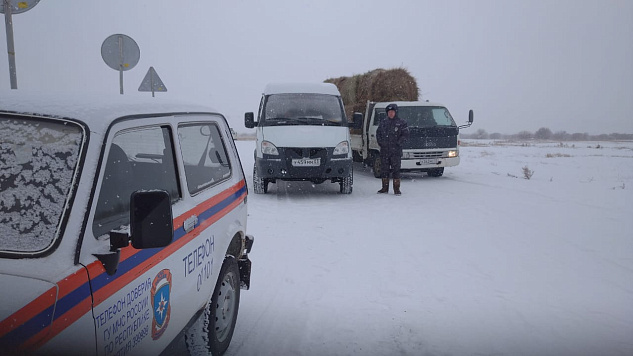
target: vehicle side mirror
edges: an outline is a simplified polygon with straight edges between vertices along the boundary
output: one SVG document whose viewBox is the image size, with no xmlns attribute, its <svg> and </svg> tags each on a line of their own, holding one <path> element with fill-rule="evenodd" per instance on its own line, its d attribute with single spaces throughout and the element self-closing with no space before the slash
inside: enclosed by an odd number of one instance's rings
<svg viewBox="0 0 633 356">
<path fill-rule="evenodd" d="M 360 129 L 362 128 L 363 118 L 363 114 L 358 112 L 354 112 L 353 115 L 353 121 L 350 126 L 351 127 L 355 129 Z"/>
<path fill-rule="evenodd" d="M 163 190 L 152 190 L 150 191 L 135 191 L 131 196 L 130 201 L 131 205 L 130 210 L 130 215 L 131 241 L 134 248 L 139 249 L 163 247 L 169 245 L 173 239 L 173 223 L 170 196 L 168 192 Z"/>
<path fill-rule="evenodd" d="M 471 126 L 473 122 L 474 116 L 473 109 L 469 110 L 469 117 L 468 122 L 467 124 L 458 126 L 459 129 L 463 128 L 467 128 Z"/>
<path fill-rule="evenodd" d="M 245 114 L 245 127 L 248 128 L 254 128 L 255 126 L 254 117 L 254 113 L 252 112 L 248 112 L 246 113 Z"/>
</svg>

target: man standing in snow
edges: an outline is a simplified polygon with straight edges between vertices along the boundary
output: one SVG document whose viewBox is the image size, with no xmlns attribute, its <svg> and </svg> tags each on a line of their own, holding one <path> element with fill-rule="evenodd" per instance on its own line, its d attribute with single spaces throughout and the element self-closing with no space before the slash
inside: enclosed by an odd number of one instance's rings
<svg viewBox="0 0 633 356">
<path fill-rule="evenodd" d="M 409 130 L 406 121 L 397 116 L 398 110 L 397 104 L 392 103 L 387 106 L 385 110 L 388 116 L 380 121 L 376 135 L 378 144 L 380 148 L 382 187 L 377 193 L 388 193 L 389 187 L 389 177 L 390 171 L 393 179 L 394 195 L 401 195 L 400 186 L 400 173 L 402 150 L 402 146 L 409 134 Z"/>
</svg>

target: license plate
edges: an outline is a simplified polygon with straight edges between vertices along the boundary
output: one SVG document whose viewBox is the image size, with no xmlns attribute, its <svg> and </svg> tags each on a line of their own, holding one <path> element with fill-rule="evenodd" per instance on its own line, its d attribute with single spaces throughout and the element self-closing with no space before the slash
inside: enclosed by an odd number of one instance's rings
<svg viewBox="0 0 633 356">
<path fill-rule="evenodd" d="M 305 158 L 301 158 L 303 159 L 293 159 L 292 161 L 292 165 L 298 167 L 302 167 L 319 166 L 320 164 L 320 158 L 311 159 Z"/>
<path fill-rule="evenodd" d="M 419 164 L 424 165 L 433 165 L 437 164 L 437 159 L 420 159 L 419 162 Z"/>
</svg>

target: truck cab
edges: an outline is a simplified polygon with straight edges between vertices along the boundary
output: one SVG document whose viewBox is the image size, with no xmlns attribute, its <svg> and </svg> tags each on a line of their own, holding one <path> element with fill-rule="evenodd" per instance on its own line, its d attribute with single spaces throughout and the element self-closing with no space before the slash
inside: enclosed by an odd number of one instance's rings
<svg viewBox="0 0 633 356">
<path fill-rule="evenodd" d="M 426 172 L 429 176 L 438 177 L 443 175 L 444 168 L 458 165 L 460 161 L 459 154 L 459 129 L 472 125 L 473 117 L 472 109 L 469 114 L 469 123 L 458 127 L 447 108 L 441 104 L 423 101 L 398 101 L 398 116 L 407 122 L 410 132 L 409 138 L 404 142 L 401 170 Z M 355 161 L 363 162 L 373 167 L 374 177 L 380 177 L 380 148 L 376 139 L 376 132 L 379 124 L 386 116 L 385 108 L 391 102 L 368 102 L 365 114 L 355 113 L 354 118 L 355 122 L 362 120 L 362 126 L 351 130 L 352 149 Z"/>
<path fill-rule="evenodd" d="M 348 194 L 352 193 L 353 174 L 349 127 L 340 94 L 335 85 L 326 83 L 276 83 L 267 85 L 262 96 L 256 122 L 252 112 L 245 113 L 245 127 L 256 128 L 256 137 L 255 162 L 253 170 L 253 182 L 254 192 L 260 194 L 267 193 L 269 183 L 275 183 L 279 180 L 288 181 L 308 181 L 319 184 L 328 180 L 334 183 L 339 183 L 341 193 Z"/>
</svg>

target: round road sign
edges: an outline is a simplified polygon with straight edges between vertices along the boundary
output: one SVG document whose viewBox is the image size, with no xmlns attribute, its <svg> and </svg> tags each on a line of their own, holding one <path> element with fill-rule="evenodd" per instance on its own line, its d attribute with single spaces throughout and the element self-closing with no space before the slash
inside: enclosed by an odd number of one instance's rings
<svg viewBox="0 0 633 356">
<path fill-rule="evenodd" d="M 119 34 L 114 34 L 105 39 L 101 47 L 101 54 L 103 59 L 108 66 L 118 71 L 126 71 L 132 69 L 138 62 L 140 58 L 140 49 L 134 40 L 127 35 Z"/>
</svg>

